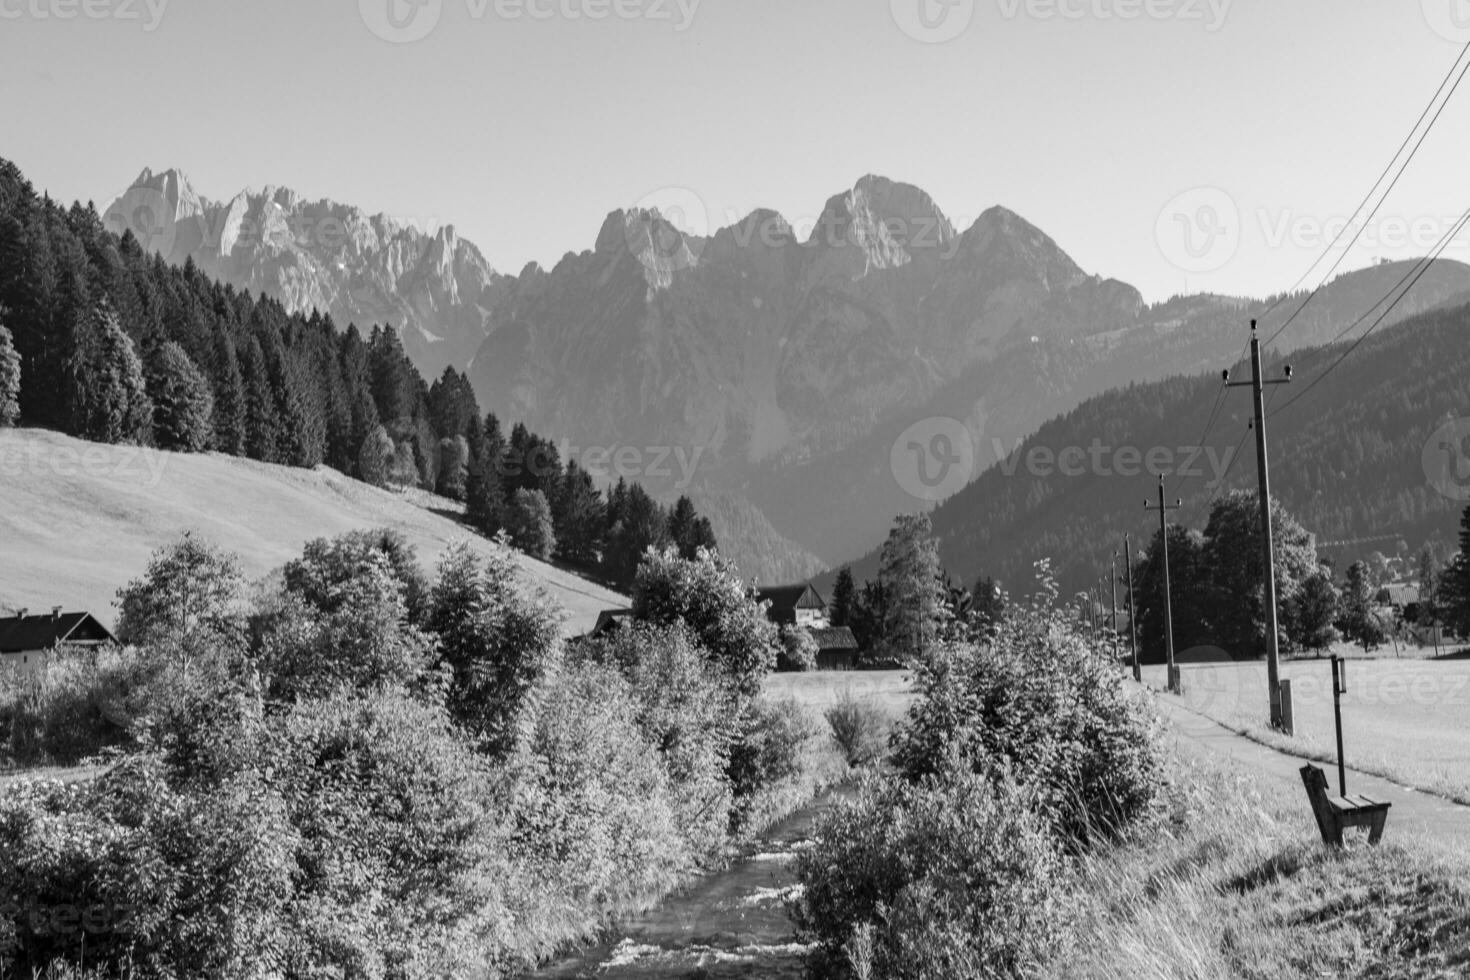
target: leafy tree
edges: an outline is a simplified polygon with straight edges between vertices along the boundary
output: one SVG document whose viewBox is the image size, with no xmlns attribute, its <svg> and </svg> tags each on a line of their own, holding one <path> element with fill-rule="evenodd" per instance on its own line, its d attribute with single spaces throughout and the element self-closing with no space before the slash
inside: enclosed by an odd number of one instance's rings
<svg viewBox="0 0 1470 980">
<path fill-rule="evenodd" d="M 163 647 L 185 661 L 220 644 L 237 645 L 243 636 L 242 604 L 244 580 L 236 557 L 188 531 L 179 540 L 155 551 L 143 576 L 132 581 L 117 592 L 117 634 L 120 641 L 131 645 Z"/>
<path fill-rule="evenodd" d="M 1211 571 L 1204 557 L 1206 542 L 1200 533 L 1179 525 L 1169 525 L 1170 607 L 1172 611 L 1173 638 L 1176 653 L 1197 646 L 1215 643 L 1216 633 L 1212 627 L 1214 590 Z M 1135 572 L 1135 598 L 1138 608 L 1137 633 L 1140 655 L 1154 662 L 1164 662 L 1166 651 L 1163 565 L 1159 531 L 1155 533 L 1149 548 L 1139 557 Z"/>
<path fill-rule="evenodd" d="M 123 330 L 114 312 L 104 303 L 77 320 L 72 335 L 72 349 L 66 363 L 66 381 L 71 433 L 99 442 L 147 444 L 151 435 L 153 407 L 148 397 L 142 364 L 131 340 Z"/>
<path fill-rule="evenodd" d="M 333 612 L 338 601 L 334 596 L 377 555 L 382 557 L 402 590 L 406 617 L 415 625 L 421 624 L 426 613 L 428 585 L 414 549 L 400 531 L 389 528 L 348 532 L 331 539 L 315 539 L 305 546 L 302 557 L 287 563 L 283 571 L 285 588 L 321 612 Z"/>
<path fill-rule="evenodd" d="M 927 514 L 899 516 L 881 551 L 879 578 L 888 595 L 887 618 L 884 624 L 884 632 L 891 647 L 907 658 L 918 659 L 927 656 L 933 649 L 946 616 L 937 543 Z"/>
<path fill-rule="evenodd" d="M 153 403 L 153 437 L 159 448 L 189 452 L 201 452 L 207 449 L 212 441 L 214 404 L 209 382 L 177 343 L 169 340 L 156 352 L 149 365 L 148 389 Z"/>
<path fill-rule="evenodd" d="M 834 628 L 849 625 L 855 598 L 855 585 L 850 566 L 844 565 L 838 571 L 834 581 L 829 606 L 829 622 Z"/>
<path fill-rule="evenodd" d="M 1415 572 L 1419 590 L 1418 622 L 1431 627 L 1440 620 L 1442 613 L 1440 592 L 1442 573 L 1440 558 L 1434 545 L 1426 543 L 1420 551 L 1415 560 Z"/>
<path fill-rule="evenodd" d="M 544 494 L 539 490 L 528 490 L 523 488 L 516 491 L 514 501 L 507 514 L 507 530 L 515 546 L 529 555 L 544 561 L 550 558 L 555 547 L 555 532 L 550 507 Z"/>
<path fill-rule="evenodd" d="M 1340 597 L 1329 571 L 1324 568 L 1320 568 L 1304 579 L 1296 595 L 1293 619 L 1295 629 L 1294 642 L 1305 649 L 1319 651 L 1329 647 L 1339 638 L 1334 624 L 1338 618 Z"/>
<path fill-rule="evenodd" d="M 760 691 L 762 680 L 774 667 L 778 648 L 777 630 L 740 579 L 733 565 L 717 554 L 703 551 L 694 561 L 682 559 L 672 549 L 650 552 L 637 569 L 633 606 L 635 619 L 667 626 L 683 621 L 707 652 L 710 661 L 746 698 L 754 698 Z"/>
<path fill-rule="evenodd" d="M 378 487 L 386 487 L 395 462 L 396 447 L 391 437 L 383 426 L 377 426 L 364 443 L 362 447 L 357 469 L 361 479 L 365 482 Z"/>
<path fill-rule="evenodd" d="M 1343 634 L 1350 640 L 1361 644 L 1366 652 L 1376 648 L 1386 637 L 1384 625 L 1373 606 L 1373 571 L 1366 562 L 1360 560 L 1349 566 L 1341 601 Z"/>
<path fill-rule="evenodd" d="M 492 755 L 504 758 L 515 746 L 532 707 L 532 692 L 555 664 L 559 653 L 559 618 L 544 594 L 531 588 L 504 542 L 497 544 L 483 564 L 462 542 L 454 545 L 442 556 L 430 600 L 429 626 L 440 639 L 441 663 L 450 671 L 448 705 L 455 718 L 479 735 Z"/>
<path fill-rule="evenodd" d="M 20 398 L 22 374 L 20 356 L 15 348 L 12 333 L 0 322 L 0 427 L 14 426 L 20 420 Z"/>
<path fill-rule="evenodd" d="M 1206 543 L 1202 557 L 1213 585 L 1209 605 L 1209 620 L 1216 643 L 1236 655 L 1264 653 L 1265 625 L 1262 546 L 1260 532 L 1259 496 L 1254 492 L 1234 491 L 1215 502 L 1205 532 Z M 1301 581 L 1318 568 L 1314 538 L 1286 510 L 1279 500 L 1272 498 L 1271 515 L 1278 610 L 1291 604 Z M 1278 618 L 1278 628 L 1284 625 Z"/>
</svg>

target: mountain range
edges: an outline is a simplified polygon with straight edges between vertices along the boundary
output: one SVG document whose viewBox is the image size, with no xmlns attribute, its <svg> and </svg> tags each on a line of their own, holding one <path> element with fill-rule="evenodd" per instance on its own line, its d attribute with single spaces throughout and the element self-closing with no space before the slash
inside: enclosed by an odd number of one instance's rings
<svg viewBox="0 0 1470 980">
<path fill-rule="evenodd" d="M 1085 273 L 1050 236 L 1004 207 L 991 207 L 966 229 L 956 229 L 926 192 L 874 175 L 831 197 L 804 238 L 778 213 L 761 209 L 707 237 L 686 234 L 652 209 L 617 210 L 605 217 L 590 249 L 567 253 L 551 270 L 532 263 L 515 277 L 495 273 L 472 245 L 443 228 L 433 235 L 329 201 L 307 203 L 287 189 L 244 192 L 224 206 L 199 198 L 178 172 L 145 173 L 106 213 L 110 225 L 142 226 L 172 262 L 189 258 L 227 282 L 276 295 L 293 308 L 326 307 L 337 322 L 387 322 L 404 331 L 406 350 L 426 374 L 451 364 L 467 371 L 483 408 L 561 440 L 569 455 L 608 454 L 629 446 L 646 459 L 676 452 L 699 462 L 692 473 L 637 473 L 653 492 L 689 492 L 749 574 L 768 582 L 801 578 L 866 551 L 881 540 L 894 514 L 926 506 L 898 471 L 893 440 L 916 422 L 953 420 L 972 447 L 971 478 L 1048 420 L 1113 387 L 1215 368 L 1236 356 L 1252 316 L 1273 333 L 1298 309 L 1303 295 L 1262 300 L 1194 294 L 1151 306 L 1128 284 Z M 1403 275 L 1406 265 L 1388 263 L 1344 275 L 1320 292 L 1274 341 L 1280 352 L 1329 340 Z M 1470 293 L 1470 266 L 1438 261 L 1393 314 L 1400 319 Z"/>
</svg>

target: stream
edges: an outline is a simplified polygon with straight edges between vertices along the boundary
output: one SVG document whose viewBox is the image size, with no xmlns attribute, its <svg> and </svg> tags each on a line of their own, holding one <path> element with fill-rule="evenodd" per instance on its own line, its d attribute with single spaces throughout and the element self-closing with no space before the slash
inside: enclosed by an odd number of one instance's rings
<svg viewBox="0 0 1470 980">
<path fill-rule="evenodd" d="M 819 815 L 844 795 L 841 789 L 823 794 L 761 835 L 728 867 L 693 880 L 649 912 L 620 921 L 608 941 L 554 961 L 527 975 L 528 980 L 573 980 L 577 978 L 717 978 L 758 977 L 773 980 L 795 980 L 803 976 L 805 945 L 798 943 L 783 901 L 797 888 L 793 864 L 798 853 L 810 844 L 809 835 Z"/>
</svg>

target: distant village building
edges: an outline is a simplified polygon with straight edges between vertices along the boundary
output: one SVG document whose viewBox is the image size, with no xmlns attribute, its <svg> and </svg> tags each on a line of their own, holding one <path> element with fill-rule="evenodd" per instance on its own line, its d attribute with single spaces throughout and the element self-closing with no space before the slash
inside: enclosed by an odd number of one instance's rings
<svg viewBox="0 0 1470 980">
<path fill-rule="evenodd" d="M 92 651 L 104 645 L 117 642 L 109 630 L 87 612 L 64 613 L 56 606 L 48 615 L 30 615 L 24 608 L 15 616 L 0 618 L 0 667 L 34 673 L 42 671 L 55 654 L 71 650 Z"/>
<path fill-rule="evenodd" d="M 593 638 L 600 638 L 615 635 L 631 622 L 633 617 L 633 610 L 629 608 L 606 609 L 600 612 L 593 628 L 588 635 Z"/>
<path fill-rule="evenodd" d="M 820 670 L 850 670 L 856 666 L 858 649 L 856 638 L 847 626 L 832 627 L 829 622 L 826 603 L 810 583 L 766 588 L 757 590 L 757 600 L 767 603 L 767 616 L 777 624 L 806 630 L 816 642 L 818 648 L 816 668 Z"/>
</svg>

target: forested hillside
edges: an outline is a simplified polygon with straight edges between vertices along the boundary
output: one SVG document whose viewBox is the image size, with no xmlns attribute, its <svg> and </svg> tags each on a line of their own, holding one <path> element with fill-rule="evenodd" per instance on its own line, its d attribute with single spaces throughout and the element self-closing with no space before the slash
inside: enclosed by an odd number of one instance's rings
<svg viewBox="0 0 1470 980">
<path fill-rule="evenodd" d="M 607 501 L 589 473 L 559 458 L 555 445 L 518 425 L 504 438 L 499 420 L 481 412 L 466 377 L 450 367 L 430 387 L 411 365 L 394 330 L 377 326 L 337 328 L 329 316 L 289 314 L 279 302 L 218 283 L 189 263 L 178 269 L 142 249 L 130 231 L 113 236 L 90 204 L 62 207 L 37 193 L 14 165 L 0 159 L 0 359 L 9 378 L 19 357 L 18 413 L 0 409 L 0 421 L 51 429 L 92 441 L 143 445 L 191 453 L 206 450 L 299 467 L 328 466 L 378 486 L 420 487 L 466 502 L 469 521 L 487 535 L 506 529 L 520 548 L 540 559 L 556 557 L 626 587 L 645 547 L 675 543 L 687 553 L 714 542 L 712 529 L 686 501 L 664 508 L 632 484 Z"/>
<path fill-rule="evenodd" d="M 1050 556 L 1064 588 L 1087 588 L 1106 572 L 1111 555 L 1129 532 L 1136 545 L 1150 541 L 1158 520 L 1142 506 L 1157 493 L 1157 469 L 1148 466 L 1151 451 L 1168 475 L 1168 499 L 1183 498 L 1184 508 L 1171 517 L 1203 529 L 1218 473 L 1226 473 L 1225 488 L 1255 488 L 1256 475 L 1249 389 L 1225 391 L 1218 418 L 1199 452 L 1195 450 L 1222 389 L 1218 368 L 1208 374 L 1117 388 L 1048 423 L 932 514 L 945 568 L 968 582 L 985 573 L 1009 583 L 1027 582 L 1034 559 Z M 1322 553 L 1341 567 L 1372 550 L 1416 549 L 1430 537 L 1450 543 L 1463 502 L 1443 495 L 1429 482 L 1422 456 L 1432 434 L 1449 420 L 1470 415 L 1470 305 L 1430 312 L 1373 335 L 1309 391 L 1352 341 L 1294 352 L 1294 381 L 1267 394 L 1273 494 L 1317 539 Z M 876 554 L 853 566 L 859 580 L 874 575 Z M 1281 377 L 1284 360 L 1267 354 L 1267 376 Z M 1249 378 L 1249 365 L 1236 363 L 1233 378 Z"/>
</svg>

